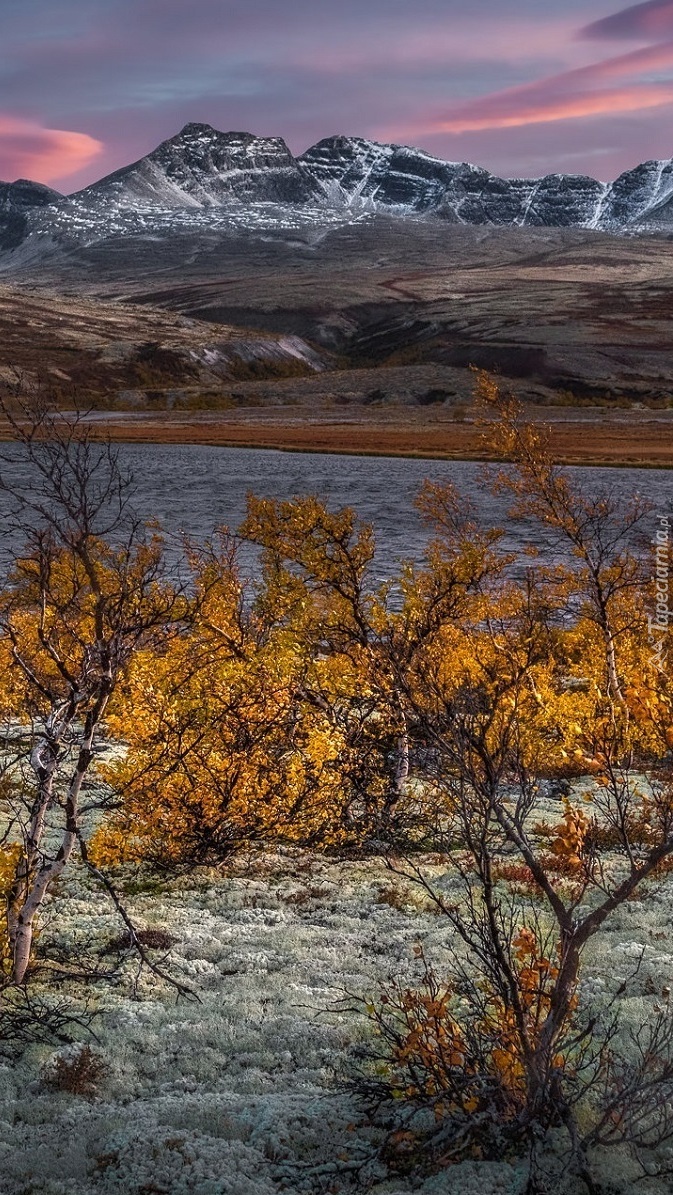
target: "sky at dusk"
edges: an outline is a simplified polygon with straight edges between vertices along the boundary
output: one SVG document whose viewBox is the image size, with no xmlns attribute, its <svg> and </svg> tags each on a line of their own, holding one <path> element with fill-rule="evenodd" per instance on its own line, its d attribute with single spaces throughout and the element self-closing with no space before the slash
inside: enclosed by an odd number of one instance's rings
<svg viewBox="0 0 673 1195">
<path fill-rule="evenodd" d="M 552 171 L 585 173 L 607 180 L 644 159 L 673 157 L 673 0 L 654 0 L 626 8 L 608 0 L 302 0 L 0 0 L 0 180 L 30 177 L 69 192 L 145 154 L 190 121 L 203 121 L 221 129 L 283 136 L 296 154 L 326 135 L 341 133 L 418 146 L 447 160 L 468 160 L 507 176 L 536 176 Z"/>
</svg>

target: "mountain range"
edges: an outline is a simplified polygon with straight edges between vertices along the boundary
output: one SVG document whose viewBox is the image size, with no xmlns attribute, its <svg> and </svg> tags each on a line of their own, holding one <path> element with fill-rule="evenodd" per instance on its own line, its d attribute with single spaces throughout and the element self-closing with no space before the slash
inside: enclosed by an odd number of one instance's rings
<svg viewBox="0 0 673 1195">
<path fill-rule="evenodd" d="M 191 123 L 148 155 L 68 197 L 27 180 L 0 184 L 0 250 L 18 259 L 33 258 L 60 246 L 96 244 L 121 235 L 164 234 L 201 228 L 245 231 L 327 229 L 361 222 L 380 214 L 403 219 L 430 219 L 456 225 L 586 229 L 616 234 L 653 233 L 665 236 L 673 232 L 673 159 L 645 162 L 607 184 L 582 175 L 552 174 L 539 179 L 503 179 L 468 163 L 445 162 L 418 149 L 344 136 L 329 137 L 295 158 L 281 138 L 258 138 L 249 133 L 221 133 L 208 125 Z"/>
<path fill-rule="evenodd" d="M 474 366 L 502 373 L 529 401 L 642 401 L 667 402 L 673 389 L 671 314 L 673 310 L 673 160 L 644 163 L 608 184 L 578 175 L 553 174 L 537 180 L 502 179 L 466 163 L 447 163 L 419 150 L 349 137 L 330 137 L 296 157 L 283 141 L 190 124 L 145 157 L 68 196 L 28 180 L 0 184 L 0 377 L 48 377 L 57 388 L 86 389 L 89 401 L 146 405 L 242 402 L 249 390 L 253 402 L 275 404 L 285 384 L 289 401 L 334 405 L 465 401 L 472 392 Z"/>
</svg>

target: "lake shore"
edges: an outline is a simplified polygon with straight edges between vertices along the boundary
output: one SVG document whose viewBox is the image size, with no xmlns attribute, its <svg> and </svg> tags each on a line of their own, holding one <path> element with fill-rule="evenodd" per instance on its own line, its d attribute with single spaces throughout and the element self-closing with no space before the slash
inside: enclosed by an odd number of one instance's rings
<svg viewBox="0 0 673 1195">
<path fill-rule="evenodd" d="M 301 408 L 286 405 L 250 407 L 219 411 L 97 411 L 86 418 L 96 432 L 117 442 L 203 445 L 352 455 L 395 456 L 453 460 L 482 460 L 494 458 L 484 445 L 484 427 L 473 418 L 456 419 L 450 410 L 434 412 L 409 408 L 355 408 L 339 409 Z M 558 463 L 578 465 L 673 468 L 673 411 L 621 410 L 597 412 L 595 408 L 530 408 L 526 413 L 536 425 L 547 426 L 551 451 Z"/>
</svg>

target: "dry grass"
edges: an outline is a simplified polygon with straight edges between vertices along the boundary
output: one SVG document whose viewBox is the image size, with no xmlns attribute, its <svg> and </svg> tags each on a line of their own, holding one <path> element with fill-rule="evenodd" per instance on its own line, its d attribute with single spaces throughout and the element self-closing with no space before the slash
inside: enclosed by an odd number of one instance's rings
<svg viewBox="0 0 673 1195">
<path fill-rule="evenodd" d="M 257 408 L 218 413 L 160 414 L 129 417 L 119 412 L 96 424 L 101 433 L 123 442 L 186 443 L 226 446 L 283 449 L 292 451 L 460 459 L 484 459 L 481 429 L 472 422 L 455 421 L 450 409 L 430 415 L 427 411 L 410 408 L 374 411 L 350 408 L 347 418 L 340 418 L 335 412 L 293 408 L 291 412 Z M 665 413 L 645 420 L 642 412 L 603 412 L 586 419 L 587 412 L 550 412 L 545 409 L 532 415 L 543 424 L 550 420 L 552 453 L 561 464 L 670 467 L 673 463 L 673 414 Z"/>
</svg>

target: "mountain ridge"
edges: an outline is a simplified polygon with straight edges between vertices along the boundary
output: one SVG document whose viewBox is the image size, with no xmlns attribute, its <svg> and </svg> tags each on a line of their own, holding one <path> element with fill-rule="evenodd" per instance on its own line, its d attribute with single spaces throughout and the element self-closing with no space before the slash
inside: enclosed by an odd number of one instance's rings
<svg viewBox="0 0 673 1195">
<path fill-rule="evenodd" d="M 220 132 L 207 124 L 192 122 L 143 157 L 68 196 L 26 180 L 0 184 L 0 249 L 4 261 L 34 260 L 65 247 L 89 245 L 124 236 L 155 236 L 163 238 L 200 228 L 238 233 L 291 232 L 298 229 L 327 229 L 359 222 L 381 213 L 400 219 L 435 220 L 441 223 L 496 227 L 576 228 L 620 235 L 639 233 L 673 235 L 673 159 L 645 161 L 607 184 L 584 175 L 554 173 L 535 179 L 504 179 L 468 162 L 448 162 L 413 147 L 341 135 L 326 137 L 296 157 L 281 137 L 258 137 L 248 132 Z"/>
</svg>

